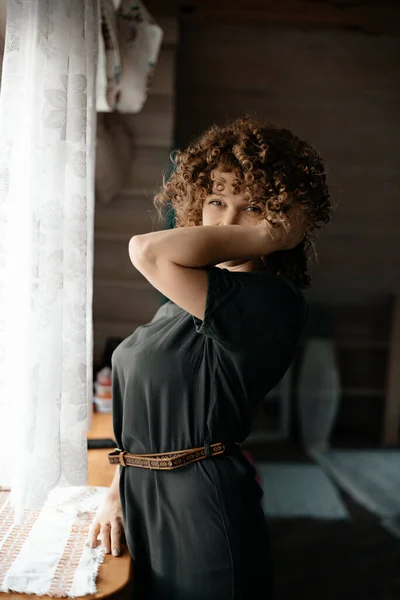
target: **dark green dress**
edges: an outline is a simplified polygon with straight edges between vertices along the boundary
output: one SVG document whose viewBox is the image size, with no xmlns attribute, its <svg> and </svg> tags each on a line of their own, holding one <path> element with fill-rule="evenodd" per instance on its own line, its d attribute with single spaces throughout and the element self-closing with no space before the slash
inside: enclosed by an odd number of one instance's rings
<svg viewBox="0 0 400 600">
<path fill-rule="evenodd" d="M 115 438 L 119 447 L 130 453 L 159 453 L 202 446 L 206 442 L 244 442 L 250 431 L 254 412 L 267 393 L 278 383 L 292 362 L 305 324 L 307 310 L 303 295 L 289 283 L 273 274 L 259 273 L 235 273 L 212 266 L 208 271 L 208 291 L 204 322 L 197 319 L 170 301 L 161 306 L 151 322 L 139 328 L 118 346 L 113 355 L 113 414 Z M 214 457 L 170 471 L 158 471 L 131 467 L 121 468 L 120 489 L 127 543 L 134 562 L 135 600 L 242 600 L 272 597 L 272 564 L 265 521 L 261 506 L 262 491 L 255 480 L 253 468 L 238 447 L 226 456 Z"/>
</svg>

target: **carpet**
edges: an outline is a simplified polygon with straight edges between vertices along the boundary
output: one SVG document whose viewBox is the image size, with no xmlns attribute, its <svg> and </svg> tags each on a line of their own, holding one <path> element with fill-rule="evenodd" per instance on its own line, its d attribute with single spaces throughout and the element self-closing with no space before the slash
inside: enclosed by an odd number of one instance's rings
<svg viewBox="0 0 400 600">
<path fill-rule="evenodd" d="M 365 508 L 383 519 L 395 519 L 399 517 L 400 507 L 400 450 L 331 450 L 326 452 L 313 454 L 314 458 L 325 471 L 345 490 L 358 502 Z"/>
<path fill-rule="evenodd" d="M 263 507 L 266 516 L 274 518 L 297 518 L 301 517 L 319 519 L 349 519 L 348 511 L 340 496 L 340 494 L 334 484 L 318 465 L 312 465 L 292 463 L 256 463 L 264 494 L 263 499 Z"/>
<path fill-rule="evenodd" d="M 394 536 L 400 539 L 400 512 L 397 517 L 385 519 L 382 520 L 381 525 L 390 533 Z"/>
</svg>

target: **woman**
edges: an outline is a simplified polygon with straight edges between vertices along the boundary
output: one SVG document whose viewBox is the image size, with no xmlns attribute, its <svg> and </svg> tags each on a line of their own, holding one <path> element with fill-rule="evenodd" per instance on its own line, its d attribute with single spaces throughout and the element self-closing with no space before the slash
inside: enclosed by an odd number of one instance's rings
<svg viewBox="0 0 400 600">
<path fill-rule="evenodd" d="M 287 131 L 246 117 L 222 127 L 212 127 L 175 158 L 175 171 L 156 198 L 157 206 L 174 208 L 176 228 L 133 237 L 128 245 L 131 262 L 168 300 L 150 322 L 121 343 L 113 355 L 114 432 L 119 448 L 109 459 L 126 466 L 118 467 L 102 513 L 94 525 L 90 540 L 95 546 L 98 534 L 106 551 L 119 555 L 122 529 L 134 562 L 135 599 L 170 600 L 241 600 L 272 597 L 272 564 L 264 515 L 260 504 L 262 492 L 254 476 L 254 469 L 239 448 L 248 435 L 257 406 L 282 377 L 294 358 L 306 322 L 307 310 L 300 288 L 308 286 L 307 255 L 313 231 L 329 221 L 331 207 L 322 160 L 312 147 Z"/>
</svg>

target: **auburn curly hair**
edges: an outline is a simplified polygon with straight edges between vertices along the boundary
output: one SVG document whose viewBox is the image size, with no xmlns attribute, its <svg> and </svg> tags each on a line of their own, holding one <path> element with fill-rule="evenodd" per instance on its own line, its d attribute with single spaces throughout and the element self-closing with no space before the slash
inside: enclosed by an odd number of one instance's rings
<svg viewBox="0 0 400 600">
<path fill-rule="evenodd" d="M 162 188 L 153 201 L 161 214 L 165 214 L 163 209 L 173 210 L 175 227 L 197 226 L 202 224 L 202 209 L 204 200 L 212 191 L 213 182 L 211 174 L 214 169 L 235 173 L 238 184 L 233 187 L 233 193 L 248 193 L 250 203 L 265 203 L 264 216 L 273 227 L 279 225 L 290 228 L 286 213 L 294 202 L 300 203 L 306 215 L 308 224 L 304 239 L 297 247 L 268 255 L 265 269 L 274 269 L 277 274 L 290 280 L 296 285 L 303 288 L 310 286 L 311 279 L 308 273 L 309 249 L 314 248 L 313 234 L 330 221 L 332 208 L 323 161 L 318 152 L 309 144 L 302 140 L 289 130 L 245 116 L 223 126 L 213 125 L 184 150 L 176 152 L 171 158 L 174 170 L 169 178 L 164 180 Z"/>
</svg>

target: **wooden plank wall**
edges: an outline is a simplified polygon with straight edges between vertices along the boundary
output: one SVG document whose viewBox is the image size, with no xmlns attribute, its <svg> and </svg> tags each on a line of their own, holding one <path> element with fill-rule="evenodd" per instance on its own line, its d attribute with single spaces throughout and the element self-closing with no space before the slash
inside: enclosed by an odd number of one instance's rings
<svg viewBox="0 0 400 600">
<path fill-rule="evenodd" d="M 315 145 L 326 159 L 332 196 L 338 205 L 333 224 L 324 234 L 318 244 L 319 263 L 312 266 L 315 277 L 313 295 L 322 300 L 343 299 L 395 293 L 400 288 L 400 254 L 399 250 L 400 206 L 398 199 L 400 184 L 400 173 L 398 168 L 400 115 L 397 107 L 400 103 L 398 60 L 400 53 L 400 38 L 388 36 L 369 36 L 356 32 L 293 28 L 263 24 L 227 24 L 194 22 L 184 18 L 181 29 L 178 65 L 177 128 L 177 144 L 182 145 L 213 122 L 222 122 L 249 112 L 290 128 Z"/>
<path fill-rule="evenodd" d="M 307 295 L 312 305 L 321 305 L 329 316 L 333 336 L 336 340 L 343 387 L 342 403 L 335 432 L 342 437 L 358 437 L 375 442 L 380 440 L 387 383 L 388 349 L 394 298 L 400 286 L 400 173 L 398 168 L 400 112 L 400 93 L 398 63 L 400 40 L 396 35 L 367 35 L 357 30 L 255 21 L 248 18 L 242 22 L 204 19 L 186 13 L 181 19 L 177 74 L 177 144 L 181 147 L 212 123 L 221 123 L 248 112 L 290 128 L 316 146 L 325 158 L 333 198 L 338 206 L 332 224 L 317 243 L 318 259 L 312 266 L 313 288 Z"/>
<path fill-rule="evenodd" d="M 162 174 L 167 169 L 169 154 L 173 146 L 175 103 L 175 61 L 178 38 L 177 18 L 169 17 L 158 18 L 153 15 L 164 31 L 164 37 L 149 96 L 141 112 L 137 114 L 99 113 L 99 123 L 109 132 L 123 145 L 121 158 L 128 161 L 126 176 L 121 182 L 121 188 L 116 197 L 109 202 L 96 201 L 95 222 L 94 305 L 94 369 L 100 368 L 107 337 L 126 338 L 136 327 L 151 320 L 162 301 L 162 296 L 133 268 L 128 256 L 128 244 L 130 237 L 162 227 L 153 208 L 153 197 L 162 180 Z"/>
</svg>

